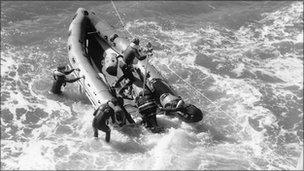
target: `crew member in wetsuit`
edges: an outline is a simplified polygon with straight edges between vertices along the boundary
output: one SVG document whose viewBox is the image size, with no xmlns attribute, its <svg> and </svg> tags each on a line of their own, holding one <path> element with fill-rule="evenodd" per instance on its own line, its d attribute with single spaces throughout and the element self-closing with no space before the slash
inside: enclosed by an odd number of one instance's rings
<svg viewBox="0 0 304 171">
<path fill-rule="evenodd" d="M 129 85 L 131 85 L 134 81 L 134 76 L 132 72 L 133 70 L 133 62 L 135 58 L 135 57 L 139 60 L 144 60 L 148 55 L 148 53 L 143 54 L 140 49 L 139 46 L 139 42 L 140 42 L 138 38 L 134 38 L 131 42 L 129 46 L 127 48 L 123 53 L 123 56 L 118 57 L 119 62 L 119 66 L 121 69 L 123 73 L 123 76 L 118 79 L 115 85 L 116 88 L 124 78 L 128 78 L 130 80 L 128 84 Z M 148 52 L 150 51 L 145 51 Z"/>
<path fill-rule="evenodd" d="M 54 82 L 53 83 L 51 90 L 52 93 L 57 94 L 62 94 L 61 87 L 66 85 L 66 83 L 72 83 L 79 80 L 79 79 L 84 78 L 85 78 L 84 76 L 76 78 L 71 79 L 66 77 L 66 75 L 68 75 L 74 71 L 81 71 L 78 69 L 73 69 L 66 71 L 66 66 L 59 66 L 53 73 Z"/>
<path fill-rule="evenodd" d="M 113 98 L 105 104 L 102 105 L 93 113 L 94 117 L 92 124 L 93 129 L 94 133 L 94 137 L 98 138 L 98 130 L 100 130 L 106 133 L 105 139 L 107 143 L 108 142 L 110 141 L 110 136 L 111 130 L 108 125 L 109 121 L 110 117 L 111 118 L 112 124 L 116 124 L 121 127 L 126 124 L 126 119 L 124 111 L 123 111 L 119 105 L 117 98 L 113 97 L 115 98 Z"/>
<path fill-rule="evenodd" d="M 154 133 L 164 132 L 163 131 L 165 130 L 163 128 L 158 126 L 156 118 L 156 114 L 158 107 L 154 99 L 153 95 L 150 91 L 146 89 L 144 93 L 142 92 L 139 93 L 137 97 L 135 97 L 135 102 L 137 106 L 139 112 L 142 116 L 142 123 L 149 129 Z"/>
</svg>

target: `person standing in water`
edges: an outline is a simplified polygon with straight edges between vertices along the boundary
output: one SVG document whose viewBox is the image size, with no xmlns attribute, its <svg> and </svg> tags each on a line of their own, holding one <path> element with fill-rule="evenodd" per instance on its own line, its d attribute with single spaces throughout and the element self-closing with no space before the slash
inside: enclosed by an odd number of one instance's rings
<svg viewBox="0 0 304 171">
<path fill-rule="evenodd" d="M 98 130 L 100 130 L 106 133 L 105 140 L 106 142 L 110 142 L 110 136 L 111 130 L 109 126 L 108 127 L 109 121 L 110 118 L 112 122 L 112 124 L 116 124 L 121 127 L 126 124 L 126 115 L 125 113 L 120 106 L 117 98 L 114 97 L 106 103 L 98 107 L 98 109 L 94 111 L 93 115 L 94 117 L 92 124 L 93 129 L 95 138 L 98 138 Z"/>
<path fill-rule="evenodd" d="M 52 93 L 57 94 L 62 94 L 61 88 L 62 86 L 66 86 L 66 83 L 72 83 L 77 81 L 82 78 L 86 78 L 84 76 L 76 78 L 72 78 L 72 79 L 66 77 L 66 75 L 68 75 L 74 71 L 81 71 L 78 69 L 65 70 L 67 69 L 66 66 L 59 66 L 53 73 L 54 82 L 53 83 L 51 90 Z"/>
</svg>

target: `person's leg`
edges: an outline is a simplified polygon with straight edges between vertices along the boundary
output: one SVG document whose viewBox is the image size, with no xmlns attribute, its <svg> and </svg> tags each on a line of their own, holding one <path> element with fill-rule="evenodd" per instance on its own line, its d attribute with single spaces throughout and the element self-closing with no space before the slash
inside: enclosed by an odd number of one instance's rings
<svg viewBox="0 0 304 171">
<path fill-rule="evenodd" d="M 52 86 L 51 91 L 52 93 L 60 95 L 58 94 L 62 94 L 61 88 L 61 84 L 57 81 L 54 81 Z"/>
<path fill-rule="evenodd" d="M 110 140 L 110 136 L 111 130 L 109 127 L 109 125 L 108 127 L 105 123 L 101 128 L 101 132 L 102 131 L 106 133 L 105 140 L 107 142 L 111 141 Z"/>
<path fill-rule="evenodd" d="M 106 142 L 110 142 L 110 133 L 111 131 L 110 130 L 106 132 L 105 142 L 106 140 Z"/>
<path fill-rule="evenodd" d="M 98 138 L 98 129 L 97 129 L 94 127 L 93 126 L 94 136 L 96 138 Z"/>
</svg>

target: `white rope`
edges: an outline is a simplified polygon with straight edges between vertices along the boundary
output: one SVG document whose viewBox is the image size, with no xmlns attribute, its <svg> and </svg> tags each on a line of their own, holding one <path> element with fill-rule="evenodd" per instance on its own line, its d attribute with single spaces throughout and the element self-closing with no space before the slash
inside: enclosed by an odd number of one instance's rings
<svg viewBox="0 0 304 171">
<path fill-rule="evenodd" d="M 211 103 L 216 106 L 217 110 L 218 109 L 225 114 L 231 119 L 236 123 L 234 124 L 236 124 L 242 127 L 242 125 L 240 125 L 237 121 L 224 111 L 222 110 L 220 106 L 219 106 L 214 102 L 207 97 L 200 91 L 185 80 L 174 71 L 168 66 L 166 65 L 169 70 L 183 81 L 190 87 L 200 94 L 200 95 L 206 99 Z"/>
<path fill-rule="evenodd" d="M 200 91 L 185 80 L 174 71 L 168 66 L 166 65 L 169 70 L 179 78 L 183 81 L 189 86 L 197 92 L 211 103 L 214 105 L 218 105 L 215 103 L 207 97 Z M 293 163 L 290 161 L 277 154 L 276 152 L 271 150 L 270 148 L 266 143 L 262 142 L 266 147 L 267 148 L 271 151 L 272 151 L 272 153 L 280 157 L 284 161 L 290 165 L 293 166 Z M 224 111 L 222 110 L 220 106 L 215 107 L 218 109 L 234 121 L 235 123 L 236 124 L 242 127 L 242 125 L 240 124 L 233 118 Z M 272 163 L 272 162 L 265 158 L 266 161 L 270 163 Z M 279 139 L 281 139 L 283 141 L 280 137 Z"/>
<path fill-rule="evenodd" d="M 119 19 L 124 29 L 129 33 L 132 38 L 134 38 L 134 37 L 125 27 L 125 25 L 116 7 L 113 1 L 114 0 L 111 0 L 111 2 Z"/>
</svg>

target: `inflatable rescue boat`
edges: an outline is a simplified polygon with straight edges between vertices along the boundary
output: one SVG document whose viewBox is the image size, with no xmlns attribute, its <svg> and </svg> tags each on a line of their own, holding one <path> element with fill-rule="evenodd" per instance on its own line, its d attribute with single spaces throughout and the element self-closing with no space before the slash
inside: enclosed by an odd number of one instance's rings
<svg viewBox="0 0 304 171">
<path fill-rule="evenodd" d="M 69 27 L 68 48 L 70 65 L 74 68 L 79 68 L 81 72 L 75 73 L 78 76 L 83 74 L 86 78 L 79 81 L 81 86 L 84 90 L 86 95 L 89 99 L 96 110 L 101 105 L 105 103 L 113 97 L 113 92 L 110 87 L 123 75 L 119 67 L 117 67 L 117 57 L 122 56 L 123 53 L 130 44 L 130 42 L 127 37 L 123 37 L 117 33 L 119 32 L 106 22 L 98 18 L 94 12 L 90 12 L 82 8 L 79 8 L 76 13 Z M 137 72 L 134 71 L 134 75 L 149 75 L 141 84 L 143 89 L 150 89 L 155 95 L 155 100 L 160 107 L 166 107 L 166 98 L 170 96 L 172 98 L 181 98 L 155 68 L 145 60 L 141 61 L 137 60 L 133 67 L 137 68 Z M 179 114 L 175 116 L 186 122 L 191 123 L 201 121 L 203 117 L 203 112 L 193 105 L 189 104 L 187 105 L 190 110 L 194 109 L 199 112 Z M 134 95 L 139 94 L 141 90 L 140 87 L 134 88 Z M 157 88 L 161 87 L 161 91 Z"/>
</svg>

